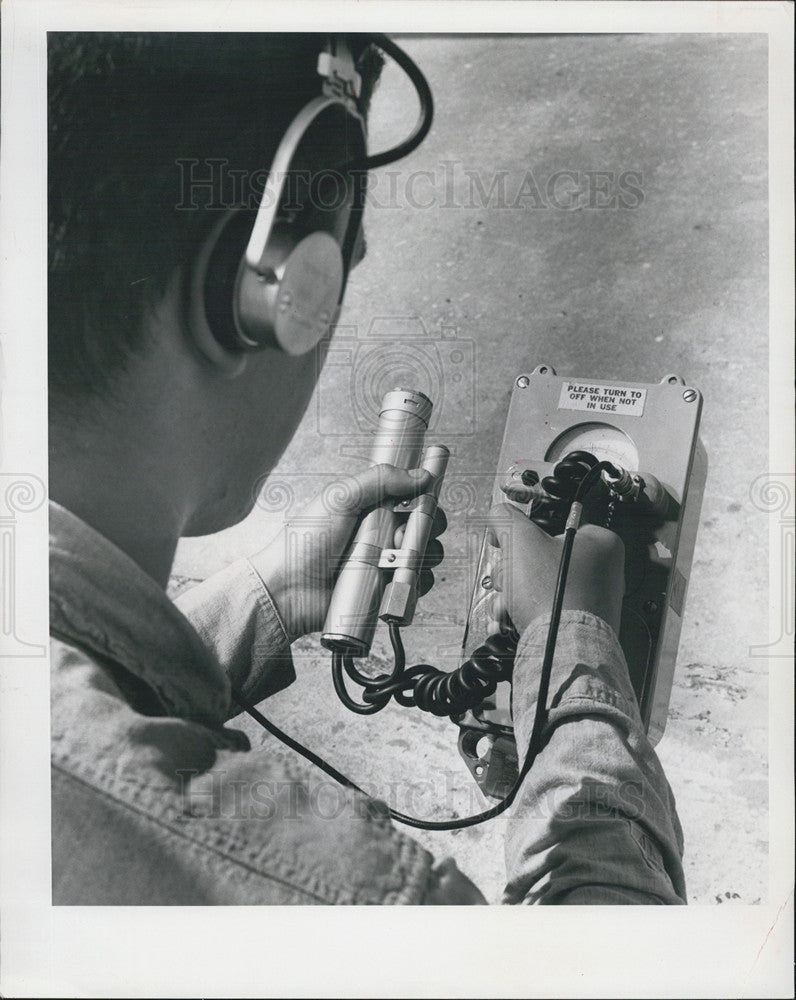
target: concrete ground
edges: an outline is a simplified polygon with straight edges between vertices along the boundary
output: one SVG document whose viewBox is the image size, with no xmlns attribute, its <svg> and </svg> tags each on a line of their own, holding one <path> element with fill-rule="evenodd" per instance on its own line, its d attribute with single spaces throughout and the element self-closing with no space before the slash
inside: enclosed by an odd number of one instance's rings
<svg viewBox="0 0 796 1000">
<path fill-rule="evenodd" d="M 339 335 L 312 406 L 261 502 L 244 524 L 216 536 L 182 543 L 176 573 L 198 579 L 267 541 L 330 476 L 363 468 L 368 409 L 383 390 L 411 379 L 438 400 L 433 439 L 450 444 L 458 491 L 448 496 L 447 556 L 420 621 L 406 637 L 410 659 L 428 659 L 459 643 L 466 614 L 472 554 L 467 544 L 473 520 L 487 509 L 513 378 L 545 361 L 563 374 L 654 383 L 674 371 L 705 394 L 702 433 L 710 464 L 667 730 L 658 750 L 676 796 L 686 839 L 685 870 L 692 903 L 752 903 L 766 899 L 768 870 L 767 661 L 749 652 L 769 639 L 767 584 L 769 518 L 749 494 L 753 481 L 768 469 L 767 53 L 765 35 L 682 35 L 411 38 L 404 44 L 430 78 L 437 114 L 429 139 L 408 160 L 378 172 L 367 217 L 368 255 L 351 279 Z M 354 716 L 336 701 L 328 661 L 313 637 L 296 646 L 297 683 L 263 706 L 272 720 L 394 806 L 434 819 L 476 811 L 484 805 L 456 750 L 457 729 L 448 722 L 393 706 L 371 719 Z M 503 879 L 502 820 L 452 834 L 416 833 L 437 856 L 451 853 L 491 900 L 498 900 Z M 382 147 L 412 125 L 414 106 L 398 70 L 388 69 L 374 107 L 371 147 Z"/>
</svg>

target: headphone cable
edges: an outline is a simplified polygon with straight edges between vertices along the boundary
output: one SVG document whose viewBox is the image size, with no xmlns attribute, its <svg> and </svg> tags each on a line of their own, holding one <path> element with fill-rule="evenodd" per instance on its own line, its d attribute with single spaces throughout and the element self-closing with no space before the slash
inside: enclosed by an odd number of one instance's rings
<svg viewBox="0 0 796 1000">
<path fill-rule="evenodd" d="M 417 122 L 409 137 L 397 145 L 380 153 L 374 154 L 348 165 L 348 169 L 371 170 L 396 161 L 406 156 L 420 145 L 428 133 L 432 125 L 434 108 L 432 92 L 423 73 L 406 52 L 384 34 L 374 34 L 370 35 L 373 44 L 391 57 L 400 67 L 409 78 L 415 89 L 420 103 L 420 109 Z"/>
</svg>

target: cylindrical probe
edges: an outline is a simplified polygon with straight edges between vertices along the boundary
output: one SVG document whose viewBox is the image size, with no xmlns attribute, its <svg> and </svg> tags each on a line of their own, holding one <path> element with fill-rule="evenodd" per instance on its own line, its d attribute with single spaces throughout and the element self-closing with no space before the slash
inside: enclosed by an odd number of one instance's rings
<svg viewBox="0 0 796 1000">
<path fill-rule="evenodd" d="M 393 546 L 397 517 L 394 511 L 395 499 L 388 499 L 363 517 L 334 589 L 320 641 L 326 648 L 343 651 L 355 657 L 366 656 L 370 650 L 385 581 L 384 571 L 378 567 L 382 550 Z M 385 395 L 379 417 L 379 424 L 370 457 L 371 466 L 386 463 L 404 469 L 417 468 L 433 404 L 423 393 L 411 390 L 396 389 Z"/>
<path fill-rule="evenodd" d="M 411 624 L 416 604 L 422 560 L 431 534 L 440 490 L 450 454 L 446 446 L 434 445 L 427 449 L 423 465 L 434 477 L 428 491 L 418 498 L 416 505 L 409 515 L 401 547 L 397 552 L 388 554 L 394 556 L 396 567 L 391 580 L 385 589 L 378 617 L 387 622 L 403 626 Z"/>
</svg>

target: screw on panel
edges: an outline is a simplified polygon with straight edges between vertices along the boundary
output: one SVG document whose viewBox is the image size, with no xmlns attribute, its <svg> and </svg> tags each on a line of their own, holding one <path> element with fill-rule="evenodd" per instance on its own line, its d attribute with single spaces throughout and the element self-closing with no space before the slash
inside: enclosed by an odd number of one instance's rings
<svg viewBox="0 0 796 1000">
<path fill-rule="evenodd" d="M 684 401 L 688 402 L 692 402 L 696 400 L 697 396 L 696 390 L 688 388 L 683 393 L 683 397 Z"/>
<path fill-rule="evenodd" d="M 530 380 L 527 376 L 523 375 L 517 378 L 516 383 L 517 387 L 524 388 L 528 387 L 530 383 Z"/>
</svg>

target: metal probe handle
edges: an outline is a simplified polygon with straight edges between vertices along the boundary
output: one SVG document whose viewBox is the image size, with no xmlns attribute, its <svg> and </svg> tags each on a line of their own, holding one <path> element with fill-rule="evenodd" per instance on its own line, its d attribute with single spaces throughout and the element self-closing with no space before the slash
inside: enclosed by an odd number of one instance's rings
<svg viewBox="0 0 796 1000">
<path fill-rule="evenodd" d="M 370 650 L 385 582 L 385 573 L 380 567 L 382 551 L 393 546 L 397 518 L 394 501 L 390 498 L 363 517 L 334 588 L 321 637 L 322 646 L 334 650 L 341 650 L 355 657 L 367 656 Z M 387 464 L 404 469 L 417 468 L 433 404 L 422 392 L 398 389 L 385 394 L 379 418 L 379 424 L 370 457 L 371 465 Z"/>
</svg>

